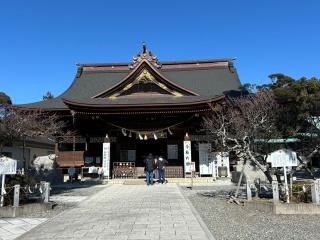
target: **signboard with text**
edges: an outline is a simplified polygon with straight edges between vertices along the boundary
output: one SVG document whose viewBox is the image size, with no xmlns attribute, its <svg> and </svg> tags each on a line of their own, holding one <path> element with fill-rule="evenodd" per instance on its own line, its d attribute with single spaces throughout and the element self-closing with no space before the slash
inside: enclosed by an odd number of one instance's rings
<svg viewBox="0 0 320 240">
<path fill-rule="evenodd" d="M 17 168 L 17 161 L 8 157 L 3 156 L 5 157 L 0 157 L 0 175 L 5 175 L 16 174 Z"/>
<path fill-rule="evenodd" d="M 176 144 L 168 144 L 167 147 L 167 159 L 178 159 L 178 145 Z"/>
<path fill-rule="evenodd" d="M 213 171 L 214 167 L 213 165 L 214 163 L 210 153 L 211 153 L 211 144 L 207 143 L 199 143 L 199 167 L 200 175 L 213 175 Z"/>
<path fill-rule="evenodd" d="M 185 173 L 189 173 L 191 172 L 190 168 L 191 162 L 191 141 L 184 141 L 184 171 Z"/>
<path fill-rule="evenodd" d="M 297 156 L 296 152 L 293 151 L 289 149 L 281 149 L 270 153 L 267 157 L 267 162 L 270 162 L 272 167 L 276 167 L 293 166 L 297 166 L 298 162 Z"/>
<path fill-rule="evenodd" d="M 103 143 L 103 151 L 102 162 L 103 174 L 105 177 L 109 177 L 110 171 L 110 143 Z"/>
</svg>

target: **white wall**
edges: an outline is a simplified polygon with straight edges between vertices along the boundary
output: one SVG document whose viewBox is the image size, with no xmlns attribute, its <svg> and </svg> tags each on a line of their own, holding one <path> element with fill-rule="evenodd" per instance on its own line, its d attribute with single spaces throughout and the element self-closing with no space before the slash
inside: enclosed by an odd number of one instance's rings
<svg viewBox="0 0 320 240">
<path fill-rule="evenodd" d="M 21 147 L 4 147 L 3 150 L 4 153 L 10 153 L 10 155 L 8 155 L 14 159 L 18 160 L 17 165 L 17 169 L 21 169 L 23 166 L 23 148 Z M 25 158 L 27 163 L 30 162 L 30 149 L 25 148 Z"/>
</svg>

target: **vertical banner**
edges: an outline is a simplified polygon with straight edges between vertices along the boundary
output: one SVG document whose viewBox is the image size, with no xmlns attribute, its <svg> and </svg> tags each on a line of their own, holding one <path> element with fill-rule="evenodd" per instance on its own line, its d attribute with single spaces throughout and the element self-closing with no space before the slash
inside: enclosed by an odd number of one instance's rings
<svg viewBox="0 0 320 240">
<path fill-rule="evenodd" d="M 110 144 L 108 141 L 107 143 L 103 143 L 103 159 L 102 163 L 103 173 L 104 177 L 105 177 L 109 178 L 110 176 L 109 177 L 110 171 Z"/>
<path fill-rule="evenodd" d="M 190 172 L 191 158 L 191 141 L 184 141 L 184 173 L 187 174 L 185 173 L 190 173 L 191 171 Z"/>
</svg>

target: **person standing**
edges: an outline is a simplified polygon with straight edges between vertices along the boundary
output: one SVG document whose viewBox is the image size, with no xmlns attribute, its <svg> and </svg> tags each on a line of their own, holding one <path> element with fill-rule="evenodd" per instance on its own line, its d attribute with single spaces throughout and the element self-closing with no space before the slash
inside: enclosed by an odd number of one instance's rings
<svg viewBox="0 0 320 240">
<path fill-rule="evenodd" d="M 157 161 L 157 167 L 159 175 L 159 181 L 162 185 L 165 181 L 165 167 L 167 163 L 168 165 L 168 161 L 161 156 L 160 155 Z"/>
<path fill-rule="evenodd" d="M 148 185 L 153 185 L 153 174 L 155 173 L 153 173 L 155 166 L 155 161 L 153 156 L 150 152 L 147 157 L 146 157 L 144 161 L 145 163 L 145 169 L 147 185 L 150 186 Z"/>
<path fill-rule="evenodd" d="M 104 174 L 103 169 L 102 167 L 98 167 L 98 170 L 99 180 L 103 180 L 103 172 Z"/>
<path fill-rule="evenodd" d="M 75 175 L 75 170 L 74 166 L 72 166 L 68 168 L 69 181 L 72 182 L 73 182 L 73 179 Z"/>
</svg>

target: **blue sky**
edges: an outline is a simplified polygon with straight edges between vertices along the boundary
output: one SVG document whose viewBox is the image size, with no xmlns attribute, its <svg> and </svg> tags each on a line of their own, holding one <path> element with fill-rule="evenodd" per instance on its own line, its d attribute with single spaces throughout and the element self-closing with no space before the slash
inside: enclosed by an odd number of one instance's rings
<svg viewBox="0 0 320 240">
<path fill-rule="evenodd" d="M 74 77 L 76 70 L 76 63 L 93 63 L 128 62 L 140 50 L 142 41 L 147 42 L 148 47 L 160 60 L 183 60 L 237 57 L 235 64 L 242 82 L 260 84 L 269 82 L 268 76 L 272 73 L 284 73 L 295 78 L 316 76 L 320 78 L 320 1 L 271 0 L 265 1 L 254 0 L 204 1 L 173 0 L 147 1 L 57 0 L 53 1 L 41 0 L 0 1 L 0 90 L 10 95 L 14 103 L 26 103 L 40 100 L 48 90 L 57 96 L 67 89 Z"/>
</svg>

